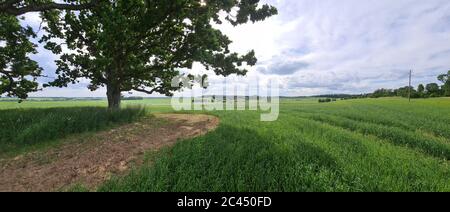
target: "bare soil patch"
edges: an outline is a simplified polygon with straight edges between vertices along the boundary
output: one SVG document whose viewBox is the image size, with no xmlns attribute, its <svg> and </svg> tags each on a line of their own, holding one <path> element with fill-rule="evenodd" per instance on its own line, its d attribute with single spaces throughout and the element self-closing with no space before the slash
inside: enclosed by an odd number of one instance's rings
<svg viewBox="0 0 450 212">
<path fill-rule="evenodd" d="M 171 146 L 181 139 L 191 138 L 205 134 L 218 126 L 220 120 L 216 117 L 205 115 L 171 114 L 159 114 L 154 117 L 147 117 L 138 122 L 88 136 L 73 137 L 66 139 L 61 146 L 29 153 L 13 158 L 0 160 L 0 191 L 55 191 L 63 189 L 75 184 L 81 184 L 91 189 L 108 179 L 113 175 L 123 174 L 127 172 L 132 164 L 142 163 L 143 153 L 150 150 L 156 151 L 163 147 Z"/>
</svg>

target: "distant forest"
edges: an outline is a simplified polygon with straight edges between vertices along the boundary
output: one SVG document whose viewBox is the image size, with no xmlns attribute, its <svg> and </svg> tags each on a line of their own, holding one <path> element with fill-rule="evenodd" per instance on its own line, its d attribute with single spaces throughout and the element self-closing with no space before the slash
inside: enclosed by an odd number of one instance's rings
<svg viewBox="0 0 450 212">
<path fill-rule="evenodd" d="M 438 81 L 442 83 L 440 86 L 438 83 L 430 83 L 425 85 L 419 84 L 417 88 L 407 86 L 396 89 L 388 89 L 384 88 L 378 89 L 372 93 L 358 94 L 353 95 L 351 94 L 344 94 L 322 95 L 317 95 L 312 97 L 327 98 L 319 100 L 319 102 L 330 102 L 334 99 L 340 99 L 344 100 L 348 99 L 367 98 L 395 97 L 409 97 L 409 93 L 411 89 L 411 98 L 422 98 L 445 97 L 450 97 L 450 69 L 447 74 L 442 74 L 437 77 Z"/>
<path fill-rule="evenodd" d="M 411 89 L 411 98 L 421 98 L 444 97 L 450 97 L 450 69 L 447 74 L 442 74 L 437 77 L 438 80 L 444 84 L 440 85 L 435 83 L 430 83 L 425 85 L 419 84 L 417 88 L 407 86 L 396 89 L 386 89 L 382 88 L 377 90 L 370 95 L 370 97 L 374 98 L 399 96 L 400 97 L 408 97 Z"/>
</svg>

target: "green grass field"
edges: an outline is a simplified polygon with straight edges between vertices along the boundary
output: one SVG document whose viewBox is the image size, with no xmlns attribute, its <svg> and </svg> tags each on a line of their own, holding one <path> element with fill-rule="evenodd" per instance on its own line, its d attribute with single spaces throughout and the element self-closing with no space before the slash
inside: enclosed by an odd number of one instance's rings
<svg viewBox="0 0 450 212">
<path fill-rule="evenodd" d="M 279 120 L 275 122 L 260 122 L 260 113 L 256 111 L 218 111 L 209 113 L 220 117 L 221 123 L 217 130 L 204 136 L 181 142 L 169 149 L 147 155 L 148 165 L 136 168 L 128 176 L 116 177 L 100 186 L 99 191 L 450 191 L 450 98 L 412 100 L 410 104 L 406 99 L 394 98 L 370 99 L 351 100 L 320 104 L 315 99 L 297 100 L 281 100 Z M 9 148 L 21 148 L 29 144 L 13 135 L 25 135 L 27 131 L 35 132 L 48 130 L 49 122 L 59 121 L 65 117 L 52 114 L 90 114 L 92 110 L 84 107 L 105 106 L 107 102 L 97 101 L 75 101 L 73 102 L 27 102 L 19 104 L 12 102 L 0 102 L 0 118 L 6 129 L 0 130 L 2 137 L 0 147 L 7 152 Z M 73 130 L 34 142 L 51 140 L 57 143 L 58 137 L 89 130 L 94 131 L 113 122 L 119 124 L 133 119 L 119 119 L 112 121 L 105 115 L 98 120 L 108 120 L 93 123 L 83 130 Z M 170 100 L 155 100 L 133 101 L 125 102 L 124 105 L 145 104 L 148 112 L 170 112 Z M 30 116 L 37 117 L 32 119 L 15 124 L 13 120 Z M 60 109 L 44 109 L 54 107 Z M 85 116 L 77 121 L 85 120 Z"/>
<path fill-rule="evenodd" d="M 119 111 L 110 111 L 103 107 L 84 107 L 62 108 L 36 108 L 6 109 L 0 110 L 0 156 L 16 155 L 33 149 L 49 147 L 54 144 L 58 144 L 60 139 L 76 133 L 80 133 L 93 132 L 110 128 L 122 124 L 132 122 L 147 114 L 145 108 L 136 106 L 129 106 Z"/>
</svg>

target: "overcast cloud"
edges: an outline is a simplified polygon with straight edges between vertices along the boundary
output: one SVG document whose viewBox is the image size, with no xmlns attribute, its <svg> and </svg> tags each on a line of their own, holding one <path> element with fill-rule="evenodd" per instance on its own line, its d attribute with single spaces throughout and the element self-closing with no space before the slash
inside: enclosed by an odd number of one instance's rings
<svg viewBox="0 0 450 212">
<path fill-rule="evenodd" d="M 319 0 L 267 0 L 267 2 L 279 8 L 279 15 L 263 22 L 235 27 L 228 25 L 219 27 L 234 41 L 230 49 L 242 53 L 255 49 L 259 61 L 256 67 L 252 67 L 248 77 L 231 77 L 241 83 L 256 77 L 262 80 L 279 79 L 282 85 L 281 95 L 309 95 L 333 93 L 359 93 L 370 92 L 380 87 L 393 88 L 407 85 L 407 73 L 412 68 L 414 72 L 414 84 L 436 82 L 436 76 L 450 69 L 450 1 L 446 0 Z M 86 83 L 65 89 L 51 88 L 32 95 L 34 96 L 103 96 L 105 91 L 101 89 L 93 94 L 84 88 Z M 50 76 L 55 68 L 53 61 L 55 57 L 48 52 L 43 51 L 34 57 Z M 36 27 L 40 24 L 36 14 L 28 14 L 27 23 Z M 211 82 L 223 82 L 221 77 L 211 76 Z M 196 66 L 194 72 L 207 73 L 201 66 Z"/>
</svg>

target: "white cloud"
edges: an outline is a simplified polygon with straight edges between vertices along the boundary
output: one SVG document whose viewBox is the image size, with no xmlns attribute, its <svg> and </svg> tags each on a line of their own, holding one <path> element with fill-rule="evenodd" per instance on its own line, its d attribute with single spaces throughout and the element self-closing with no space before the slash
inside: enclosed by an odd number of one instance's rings
<svg viewBox="0 0 450 212">
<path fill-rule="evenodd" d="M 425 82 L 434 79 L 429 76 L 434 76 L 450 68 L 450 8 L 450 2 L 446 1 L 355 1 L 346 0 L 342 1 L 297 1 L 293 5 L 286 1 L 281 6 L 281 14 L 284 6 L 289 6 L 289 14 L 285 14 L 288 20 L 301 20 L 297 26 L 295 34 L 300 35 L 296 41 L 291 41 L 293 35 L 286 35 L 285 41 L 292 44 L 293 50 L 297 47 L 308 49 L 307 54 L 297 54 L 298 59 L 305 61 L 310 65 L 306 70 L 299 66 L 300 71 L 286 78 L 292 86 L 287 93 L 297 90 L 300 95 L 302 90 L 309 88 L 308 92 L 326 93 L 331 92 L 348 92 L 355 93 L 371 91 L 379 86 L 394 87 L 403 86 L 406 82 L 402 79 L 410 68 L 415 70 L 416 82 Z M 282 61 L 270 61 L 271 63 L 282 64 Z"/>
</svg>

